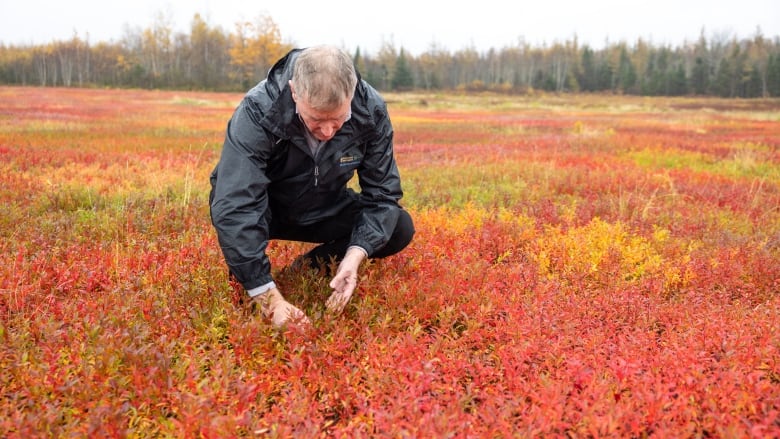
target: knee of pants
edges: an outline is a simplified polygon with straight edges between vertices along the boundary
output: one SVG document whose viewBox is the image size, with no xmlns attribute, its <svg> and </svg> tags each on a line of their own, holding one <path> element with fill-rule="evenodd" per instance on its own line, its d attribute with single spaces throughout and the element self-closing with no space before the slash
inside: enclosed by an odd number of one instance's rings
<svg viewBox="0 0 780 439">
<path fill-rule="evenodd" d="M 415 233 L 413 221 L 410 215 L 403 209 L 400 214 L 394 231 L 387 245 L 378 251 L 372 257 L 380 258 L 389 256 L 397 253 L 406 248 L 411 241 Z"/>
<path fill-rule="evenodd" d="M 402 248 L 404 248 L 412 241 L 415 231 L 413 221 L 410 214 L 406 211 L 402 210 L 399 216 L 398 222 L 395 229 L 394 234 L 399 233 L 399 239 L 403 244 Z"/>
</svg>

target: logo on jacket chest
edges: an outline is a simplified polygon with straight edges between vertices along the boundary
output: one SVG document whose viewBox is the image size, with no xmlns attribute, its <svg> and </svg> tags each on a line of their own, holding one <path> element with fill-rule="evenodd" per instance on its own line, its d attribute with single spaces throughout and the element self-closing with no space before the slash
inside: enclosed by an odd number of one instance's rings
<svg viewBox="0 0 780 439">
<path fill-rule="evenodd" d="M 349 154 L 342 156 L 339 160 L 339 167 L 350 167 L 357 166 L 361 161 L 362 157 L 354 154 Z"/>
</svg>

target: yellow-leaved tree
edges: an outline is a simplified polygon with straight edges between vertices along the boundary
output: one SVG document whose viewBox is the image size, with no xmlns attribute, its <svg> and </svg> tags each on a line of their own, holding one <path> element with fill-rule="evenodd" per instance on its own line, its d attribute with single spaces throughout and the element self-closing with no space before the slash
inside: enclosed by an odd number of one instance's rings
<svg viewBox="0 0 780 439">
<path fill-rule="evenodd" d="M 271 17 L 263 15 L 253 22 L 246 21 L 236 23 L 236 32 L 231 35 L 230 62 L 233 67 L 232 78 L 240 81 L 243 87 L 247 88 L 262 78 L 274 62 L 290 50 L 292 46 L 282 42 L 281 33 L 278 26 Z"/>
</svg>

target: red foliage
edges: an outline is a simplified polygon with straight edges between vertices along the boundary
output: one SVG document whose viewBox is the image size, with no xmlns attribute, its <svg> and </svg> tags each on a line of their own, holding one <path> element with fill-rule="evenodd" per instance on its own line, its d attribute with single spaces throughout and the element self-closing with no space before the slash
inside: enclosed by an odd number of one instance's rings
<svg viewBox="0 0 780 439">
<path fill-rule="evenodd" d="M 524 98 L 495 105 L 491 96 L 463 108 L 474 97 L 440 97 L 463 103 L 458 110 L 390 106 L 396 127 L 396 150 L 417 235 L 402 254 L 364 266 L 356 295 L 341 317 L 323 314 L 328 279 L 319 273 L 285 268 L 307 245 L 274 241 L 268 248 L 278 285 L 314 320 L 312 327 L 277 330 L 246 312 L 242 290 L 229 279 L 207 214 L 208 175 L 219 154 L 224 125 L 240 95 L 142 91 L 0 88 L 0 134 L 0 199 L 5 207 L 0 220 L 0 437 L 159 437 L 777 437 L 780 433 L 780 186 L 777 171 L 777 123 L 752 116 L 749 110 L 694 114 L 683 109 L 690 102 L 594 96 Z"/>
</svg>

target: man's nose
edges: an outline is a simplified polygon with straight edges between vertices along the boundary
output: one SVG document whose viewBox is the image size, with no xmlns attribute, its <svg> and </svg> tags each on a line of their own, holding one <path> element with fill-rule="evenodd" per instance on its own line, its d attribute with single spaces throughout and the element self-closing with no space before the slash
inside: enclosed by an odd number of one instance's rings
<svg viewBox="0 0 780 439">
<path fill-rule="evenodd" d="M 333 125 L 329 124 L 323 124 L 325 125 L 321 126 L 321 130 L 322 134 L 326 137 L 332 137 L 336 130 L 336 129 Z"/>
</svg>

